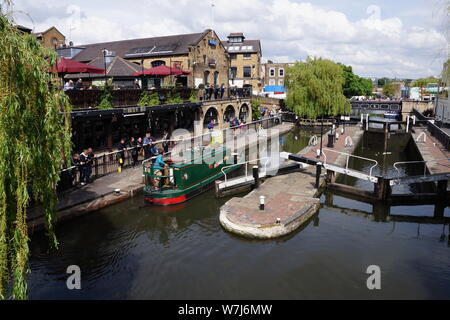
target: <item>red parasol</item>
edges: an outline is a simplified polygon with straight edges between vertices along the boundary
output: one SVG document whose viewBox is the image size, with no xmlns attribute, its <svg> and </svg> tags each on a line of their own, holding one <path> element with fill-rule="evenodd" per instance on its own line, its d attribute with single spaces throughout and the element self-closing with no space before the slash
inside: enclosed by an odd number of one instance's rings
<svg viewBox="0 0 450 320">
<path fill-rule="evenodd" d="M 105 73 L 105 70 L 103 69 L 86 64 L 82 63 L 69 59 L 64 58 L 60 58 L 57 63 L 55 67 L 50 71 L 54 72 L 58 72 L 59 74 L 76 73 L 89 73 L 100 74 Z"/>
</svg>

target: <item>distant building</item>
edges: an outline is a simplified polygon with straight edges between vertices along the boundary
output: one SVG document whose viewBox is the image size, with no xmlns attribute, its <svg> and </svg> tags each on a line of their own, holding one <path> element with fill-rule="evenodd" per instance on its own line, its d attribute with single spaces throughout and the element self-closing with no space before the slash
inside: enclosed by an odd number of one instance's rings
<svg viewBox="0 0 450 320">
<path fill-rule="evenodd" d="M 246 40 L 246 39 L 243 33 L 232 33 L 228 36 L 228 40 L 222 42 L 230 56 L 230 78 L 229 85 L 241 88 L 251 85 L 254 93 L 261 92 L 263 86 L 260 67 L 262 55 L 261 40 Z"/>
<path fill-rule="evenodd" d="M 43 32 L 41 32 L 33 33 L 42 44 L 46 47 L 50 48 L 61 47 L 65 45 L 66 39 L 64 35 L 55 27 L 52 27 L 47 30 Z"/>
<path fill-rule="evenodd" d="M 266 63 L 261 65 L 261 71 L 263 79 L 263 87 L 264 87 L 263 91 L 270 96 L 284 96 L 286 92 L 285 83 L 285 77 L 287 68 L 294 65 L 294 63 L 275 63 L 270 60 Z"/>
</svg>

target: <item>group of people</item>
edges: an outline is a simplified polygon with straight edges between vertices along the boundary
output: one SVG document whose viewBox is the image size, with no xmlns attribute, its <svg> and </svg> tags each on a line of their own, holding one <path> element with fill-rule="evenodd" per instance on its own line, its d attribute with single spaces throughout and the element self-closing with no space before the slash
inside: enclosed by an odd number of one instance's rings
<svg viewBox="0 0 450 320">
<path fill-rule="evenodd" d="M 218 85 L 206 85 L 205 90 L 204 96 L 204 100 L 212 100 L 214 97 L 214 100 L 221 99 L 223 99 L 225 92 L 225 84 L 221 83 L 223 84 L 219 87 Z"/>
<path fill-rule="evenodd" d="M 146 160 L 156 157 L 162 153 L 161 150 L 165 153 L 167 153 L 169 148 L 170 143 L 167 140 L 169 139 L 169 135 L 167 131 L 164 131 L 163 137 L 159 147 L 152 137 L 150 133 L 147 133 L 144 138 L 138 137 L 140 138 L 131 137 L 128 143 L 125 138 L 121 139 L 117 147 L 118 151 L 120 151 L 118 154 L 118 160 L 122 169 L 125 161 L 125 151 L 130 149 L 132 162 L 134 167 L 138 163 L 139 155 L 143 155 L 145 161 Z"/>
<path fill-rule="evenodd" d="M 92 148 L 87 148 L 89 149 L 84 149 L 82 153 L 80 154 L 74 154 L 73 157 L 72 162 L 74 166 L 78 167 L 80 174 L 80 182 L 83 186 L 90 182 L 91 182 L 92 168 L 95 156 L 95 155 Z"/>
<path fill-rule="evenodd" d="M 83 83 L 81 78 L 75 83 L 74 84 L 73 80 L 69 80 L 69 81 L 65 83 L 64 87 L 64 91 L 73 90 L 83 90 L 84 88 Z"/>
</svg>

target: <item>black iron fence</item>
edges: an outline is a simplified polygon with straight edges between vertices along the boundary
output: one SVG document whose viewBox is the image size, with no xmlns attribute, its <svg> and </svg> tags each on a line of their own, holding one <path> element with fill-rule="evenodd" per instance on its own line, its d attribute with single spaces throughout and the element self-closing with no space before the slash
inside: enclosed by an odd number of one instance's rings
<svg viewBox="0 0 450 320">
<path fill-rule="evenodd" d="M 170 103 L 170 97 L 178 95 L 183 102 L 187 102 L 191 99 L 193 91 L 195 92 L 196 101 L 207 101 L 212 100 L 248 98 L 252 97 L 252 88 L 227 88 L 222 92 L 220 88 L 212 89 L 193 89 L 185 87 L 179 88 L 166 88 L 147 90 L 149 95 L 158 94 L 159 104 L 166 104 Z M 81 109 L 96 108 L 100 103 L 104 90 L 69 90 L 65 92 L 74 108 L 75 109 Z M 142 93 L 146 90 L 136 89 L 123 89 L 119 90 L 111 90 L 112 101 L 113 107 L 118 107 L 137 106 L 140 100 Z"/>
</svg>

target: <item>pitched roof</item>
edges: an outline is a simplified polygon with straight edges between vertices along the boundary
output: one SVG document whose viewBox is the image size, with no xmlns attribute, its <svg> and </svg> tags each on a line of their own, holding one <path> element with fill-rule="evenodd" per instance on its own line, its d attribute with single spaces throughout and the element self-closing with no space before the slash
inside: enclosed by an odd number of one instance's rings
<svg viewBox="0 0 450 320">
<path fill-rule="evenodd" d="M 123 58 L 116 56 L 107 66 L 106 71 L 107 69 L 107 77 L 132 77 L 133 74 L 140 71 L 141 67 L 135 64 L 125 60 Z M 93 78 L 104 77 L 104 74 L 90 74 L 92 75 L 84 74 L 72 74 L 65 77 L 69 79 L 84 78 L 90 77 Z M 101 56 L 96 58 L 88 64 L 100 68 L 104 68 L 104 58 L 105 57 Z"/>
<path fill-rule="evenodd" d="M 79 46 L 86 48 L 73 58 L 76 60 L 82 62 L 90 62 L 101 54 L 103 49 L 114 52 L 118 56 L 124 58 L 137 58 L 146 57 L 189 54 L 189 46 L 197 44 L 211 30 L 207 30 L 202 33 L 187 34 L 149 38 L 126 40 L 102 43 L 83 45 Z"/>
<path fill-rule="evenodd" d="M 241 43 L 235 43 L 226 41 L 222 41 L 222 43 L 226 49 L 228 53 L 232 54 L 235 53 L 258 53 L 262 55 L 262 51 L 261 42 L 260 40 L 245 40 Z M 232 51 L 228 48 L 233 47 Z M 238 49 L 235 48 L 238 47 Z"/>
</svg>

